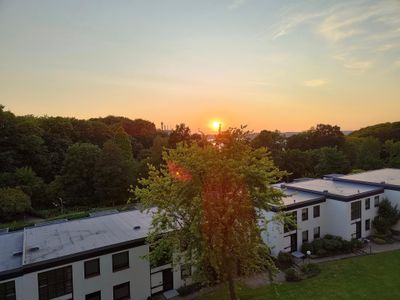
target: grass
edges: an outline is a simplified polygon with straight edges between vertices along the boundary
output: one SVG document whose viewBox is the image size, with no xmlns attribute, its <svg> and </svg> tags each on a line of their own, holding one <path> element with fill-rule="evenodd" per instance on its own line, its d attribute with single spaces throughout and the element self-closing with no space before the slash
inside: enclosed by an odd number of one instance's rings
<svg viewBox="0 0 400 300">
<path fill-rule="evenodd" d="M 400 299 L 400 251 L 394 251 L 370 256 L 366 256 L 325 263 L 320 265 L 322 270 L 320 275 L 300 282 L 276 284 L 253 289 L 242 286 L 238 286 L 238 294 L 241 300 L 282 299 L 294 299 L 298 300 L 305 299 L 371 299 Z M 220 300 L 227 299 L 227 290 L 224 288 L 213 293 L 202 296 L 200 300 Z"/>
</svg>

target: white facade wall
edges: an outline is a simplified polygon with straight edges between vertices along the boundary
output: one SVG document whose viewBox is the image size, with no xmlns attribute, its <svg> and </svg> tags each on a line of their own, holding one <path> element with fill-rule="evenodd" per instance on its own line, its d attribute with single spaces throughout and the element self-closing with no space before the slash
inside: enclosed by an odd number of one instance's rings
<svg viewBox="0 0 400 300">
<path fill-rule="evenodd" d="M 83 260 L 64 265 L 60 265 L 53 268 L 46 269 L 30 273 L 17 278 L 3 281 L 1 282 L 15 281 L 16 295 L 17 300 L 39 300 L 38 281 L 38 274 L 44 272 L 68 266 L 72 266 L 73 289 L 73 293 L 56 298 L 54 300 L 67 300 L 72 298 L 76 300 L 84 300 L 86 295 L 100 290 L 102 299 L 113 300 L 113 286 L 130 281 L 130 287 L 131 299 L 138 300 L 146 300 L 151 294 L 151 282 L 150 263 L 143 256 L 149 253 L 149 245 L 143 245 L 137 247 L 108 254 L 100 256 L 96 256 Z M 114 272 L 112 266 L 112 255 L 117 253 L 129 251 L 129 268 Z M 84 261 L 95 259 L 100 258 L 100 275 L 88 278 L 85 278 L 84 267 Z M 173 270 L 174 288 L 177 289 L 183 285 L 191 283 L 191 279 L 182 280 L 180 268 L 178 264 Z M 160 269 L 171 268 L 171 265 L 161 266 Z"/>
<path fill-rule="evenodd" d="M 393 205 L 397 205 L 400 210 L 400 191 L 385 189 L 385 191 L 384 195 L 392 204 Z M 400 221 L 398 221 L 398 223 L 392 228 L 395 230 L 400 231 Z"/>
<path fill-rule="evenodd" d="M 280 251 L 285 252 L 290 252 L 290 235 L 297 232 L 297 249 L 301 252 L 302 240 L 302 232 L 308 230 L 308 241 L 311 242 L 314 240 L 314 228 L 320 227 L 320 237 L 329 234 L 342 237 L 344 239 L 351 240 L 353 235 L 356 231 L 356 227 L 355 222 L 361 221 L 361 237 L 365 238 L 371 235 L 372 225 L 373 219 L 377 216 L 378 208 L 374 206 L 374 197 L 378 195 L 381 201 L 385 194 L 379 194 L 347 202 L 330 199 L 326 199 L 326 202 L 320 203 L 297 209 L 284 212 L 289 213 L 296 211 L 297 215 L 297 230 L 284 233 L 282 223 L 277 221 L 272 221 L 277 214 L 273 212 L 265 212 L 264 216 L 267 221 L 266 230 L 262 232 L 262 240 L 270 247 L 272 255 L 277 256 Z M 361 218 L 355 220 L 351 220 L 351 203 L 361 201 Z M 320 217 L 313 218 L 313 206 L 320 205 Z M 308 208 L 308 220 L 302 221 L 302 208 Z M 368 218 L 370 221 L 370 229 L 366 231 L 365 222 Z M 366 198 L 370 198 L 370 208 L 366 209 Z M 400 191 L 396 198 L 400 201 Z"/>
</svg>

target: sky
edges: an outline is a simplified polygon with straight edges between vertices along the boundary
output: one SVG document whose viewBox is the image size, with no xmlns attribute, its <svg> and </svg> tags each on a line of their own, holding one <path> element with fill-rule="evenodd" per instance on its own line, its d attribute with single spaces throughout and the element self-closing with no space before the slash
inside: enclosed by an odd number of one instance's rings
<svg viewBox="0 0 400 300">
<path fill-rule="evenodd" d="M 321 123 L 338 125 L 344 130 L 352 130 L 381 122 L 400 121 L 400 1 L 347 1 L 189 0 L 133 0 L 129 1 L 73 0 L 38 0 L 34 1 L 0 0 L 0 103 L 16 114 L 55 115 L 85 118 L 114 115 L 152 120 L 159 128 L 161 122 L 171 127 L 183 122 L 196 131 L 209 132 L 211 121 L 220 120 L 223 128 L 245 125 L 252 130 L 302 131 Z"/>
</svg>

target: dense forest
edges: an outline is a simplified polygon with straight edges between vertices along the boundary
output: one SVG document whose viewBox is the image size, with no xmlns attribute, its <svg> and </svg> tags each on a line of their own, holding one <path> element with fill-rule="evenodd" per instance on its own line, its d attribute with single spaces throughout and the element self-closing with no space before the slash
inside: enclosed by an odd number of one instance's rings
<svg viewBox="0 0 400 300">
<path fill-rule="evenodd" d="M 62 205 L 66 207 L 82 206 L 86 207 L 113 206 L 126 203 L 129 197 L 129 189 L 135 186 L 138 178 L 147 176 L 148 164 L 159 166 L 162 162 L 162 150 L 174 148 L 180 142 L 193 143 L 207 143 L 206 137 L 196 133 L 192 134 L 189 128 L 183 124 L 177 125 L 175 129 L 168 132 L 156 129 L 154 123 L 140 119 L 133 120 L 123 117 L 111 116 L 86 120 L 62 117 L 53 117 L 17 116 L 0 105 L 0 219 L 11 219 L 14 215 L 35 209 L 50 208 Z M 400 122 L 380 124 L 358 130 L 345 137 L 338 126 L 320 124 L 306 131 L 287 137 L 282 132 L 263 130 L 249 142 L 254 148 L 267 147 L 277 166 L 291 174 L 284 180 L 288 181 L 298 177 L 317 177 L 330 173 L 346 173 L 385 167 L 400 167 Z"/>
</svg>

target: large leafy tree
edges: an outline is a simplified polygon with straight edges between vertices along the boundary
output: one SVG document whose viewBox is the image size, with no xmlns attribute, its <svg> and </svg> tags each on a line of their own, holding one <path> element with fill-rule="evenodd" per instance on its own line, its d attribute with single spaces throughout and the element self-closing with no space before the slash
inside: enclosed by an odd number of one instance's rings
<svg viewBox="0 0 400 300">
<path fill-rule="evenodd" d="M 210 274 L 204 272 L 207 265 L 219 279 L 228 283 L 231 300 L 236 298 L 234 279 L 238 273 L 245 274 L 251 273 L 266 265 L 261 256 L 263 247 L 257 222 L 261 216 L 261 210 L 269 210 L 270 204 L 280 202 L 281 195 L 269 185 L 284 176 L 274 165 L 266 149 L 262 147 L 253 151 L 245 132 L 240 129 L 231 129 L 220 136 L 216 145 L 178 144 L 176 149 L 170 150 L 163 155 L 166 165 L 159 170 L 150 166 L 149 177 L 140 181 L 142 186 L 136 189 L 136 195 L 142 202 L 145 208 L 157 207 L 153 222 L 153 227 L 149 240 L 153 249 L 150 259 L 155 259 L 164 252 L 165 246 L 180 245 L 185 249 L 183 258 L 191 261 L 204 276 Z"/>
<path fill-rule="evenodd" d="M 77 143 L 69 147 L 62 167 L 61 176 L 56 180 L 59 180 L 61 184 L 62 190 L 61 194 L 68 205 L 93 205 L 95 202 L 95 187 L 94 183 L 96 163 L 101 153 L 101 149 L 95 145 L 87 143 Z"/>
</svg>

